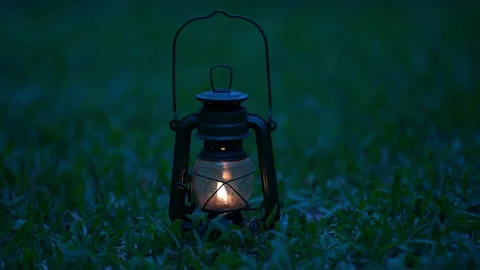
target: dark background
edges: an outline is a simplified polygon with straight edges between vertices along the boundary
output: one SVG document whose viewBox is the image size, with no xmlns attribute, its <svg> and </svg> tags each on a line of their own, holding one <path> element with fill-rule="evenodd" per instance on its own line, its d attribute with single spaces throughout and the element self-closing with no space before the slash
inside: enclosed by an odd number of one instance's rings
<svg viewBox="0 0 480 270">
<path fill-rule="evenodd" d="M 480 78 L 479 61 L 480 5 L 475 1 L 403 1 L 383 3 L 379 1 L 340 1 L 318 4 L 314 1 L 210 1 L 206 4 L 183 1 L 71 1 L 3 1 L 0 6 L 0 150 L 4 164 L 19 177 L 2 177 L 2 189 L 19 196 L 36 192 L 28 207 L 18 212 L 53 216 L 67 208 L 88 215 L 97 194 L 113 205 L 119 201 L 138 208 L 138 213 L 157 212 L 165 219 L 174 135 L 167 127 L 173 116 L 171 101 L 171 62 L 172 40 L 176 29 L 190 17 L 205 15 L 219 8 L 231 13 L 249 16 L 262 26 L 268 37 L 270 48 L 274 120 L 278 121 L 278 130 L 273 134 L 276 162 L 285 210 L 302 207 L 291 203 L 300 197 L 326 190 L 339 181 L 366 188 L 372 177 L 388 185 L 397 166 L 410 170 L 412 178 L 421 177 L 427 159 L 432 169 L 441 175 L 448 168 L 455 170 L 479 166 L 480 124 Z M 233 87 L 251 95 L 245 106 L 252 112 L 267 116 L 266 76 L 262 40 L 255 28 L 247 23 L 217 16 L 210 20 L 198 22 L 186 28 L 179 40 L 177 96 L 180 116 L 197 111 L 200 105 L 193 95 L 209 89 L 208 69 L 214 64 L 228 63 L 234 68 Z M 94 183 L 87 173 L 88 159 L 99 169 L 100 182 Z M 433 176 L 429 181 L 418 181 L 420 186 L 439 188 L 440 182 Z M 246 147 L 254 158 L 254 140 L 250 138 Z M 218 84 L 226 83 L 226 75 L 219 74 Z M 338 191 L 316 200 L 320 204 Z M 200 149 L 197 141 L 193 151 Z"/>
<path fill-rule="evenodd" d="M 2 94 L 1 103 L 1 122 L 4 135 L 19 144 L 56 144 L 63 140 L 75 148 L 74 140 L 91 139 L 98 133 L 111 133 L 116 128 L 120 137 L 134 137 L 140 141 L 153 141 L 158 147 L 149 151 L 148 155 L 157 155 L 171 147 L 174 138 L 167 128 L 171 113 L 171 45 L 176 28 L 190 17 L 207 14 L 217 8 L 251 17 L 263 27 L 270 41 L 273 91 L 273 115 L 280 125 L 275 135 L 276 149 L 284 157 L 278 160 L 280 169 L 294 162 L 299 166 L 306 166 L 310 156 L 293 154 L 304 150 L 321 155 L 338 146 L 354 151 L 365 144 L 375 144 L 395 147 L 397 137 L 406 132 L 414 138 L 402 151 L 420 151 L 426 136 L 432 132 L 448 142 L 458 136 L 470 140 L 478 136 L 479 97 L 478 4 L 471 2 L 376 3 L 351 1 L 316 5 L 311 2 L 281 1 L 275 4 L 246 2 L 196 4 L 192 1 L 156 3 L 152 2 L 106 1 L 101 4 L 92 2 L 21 1 L 2 4 L 0 61 Z M 235 74 L 233 87 L 249 94 L 248 109 L 267 116 L 265 69 L 262 41 L 254 27 L 242 21 L 230 20 L 219 16 L 207 21 L 201 21 L 186 28 L 179 39 L 178 60 L 178 104 L 181 116 L 199 109 L 193 94 L 209 89 L 208 68 L 216 63 L 227 63 L 233 66 Z M 67 128 L 71 134 L 63 134 Z"/>
</svg>

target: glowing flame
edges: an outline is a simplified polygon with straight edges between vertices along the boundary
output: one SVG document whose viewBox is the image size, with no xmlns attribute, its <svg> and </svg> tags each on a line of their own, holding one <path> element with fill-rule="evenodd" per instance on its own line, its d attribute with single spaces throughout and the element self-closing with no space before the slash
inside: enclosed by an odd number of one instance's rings
<svg viewBox="0 0 480 270">
<path fill-rule="evenodd" d="M 217 197 L 222 201 L 226 203 L 228 200 L 228 196 L 226 191 L 225 186 L 222 186 L 223 183 L 219 182 L 217 182 L 217 189 L 220 189 L 217 192 Z"/>
<path fill-rule="evenodd" d="M 217 190 L 218 188 L 217 194 L 217 198 L 227 204 L 229 197 L 225 188 L 225 184 L 224 186 L 222 182 L 217 182 Z M 231 173 L 226 165 L 223 166 L 222 178 L 223 180 L 228 181 L 232 179 L 232 177 Z"/>
</svg>

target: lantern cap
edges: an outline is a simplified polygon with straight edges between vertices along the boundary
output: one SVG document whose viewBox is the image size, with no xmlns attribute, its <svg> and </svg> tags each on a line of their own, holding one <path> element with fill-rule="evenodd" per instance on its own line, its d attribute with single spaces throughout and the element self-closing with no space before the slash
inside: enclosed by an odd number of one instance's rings
<svg viewBox="0 0 480 270">
<path fill-rule="evenodd" d="M 203 102 L 218 103 L 224 103 L 239 102 L 244 101 L 248 99 L 248 95 L 239 91 L 232 90 L 228 89 L 213 89 L 215 90 L 206 91 L 200 94 L 196 95 L 197 99 Z"/>
</svg>

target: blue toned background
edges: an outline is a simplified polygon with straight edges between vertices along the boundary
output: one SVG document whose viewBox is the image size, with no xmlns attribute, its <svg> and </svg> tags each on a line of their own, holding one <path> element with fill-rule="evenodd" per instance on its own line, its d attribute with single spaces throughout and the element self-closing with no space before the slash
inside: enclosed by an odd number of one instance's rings
<svg viewBox="0 0 480 270">
<path fill-rule="evenodd" d="M 69 4 L 59 1 L 13 1 L 0 4 L 0 147 L 4 173 L 1 177 L 2 220 L 3 254 L 22 254 L 37 266 L 42 262 L 51 263 L 56 251 L 50 247 L 41 252 L 34 239 L 56 239 L 71 246 L 64 252 L 64 260 L 79 261 L 74 245 L 59 224 L 78 224 L 101 223 L 110 219 L 97 213 L 100 206 L 110 209 L 124 208 L 123 219 L 151 215 L 168 225 L 166 211 L 174 135 L 167 127 L 173 116 L 171 101 L 171 45 L 176 29 L 190 17 L 205 15 L 218 8 L 252 18 L 263 27 L 269 39 L 273 93 L 273 116 L 279 126 L 273 137 L 284 212 L 300 211 L 308 217 L 322 216 L 320 209 L 330 209 L 328 203 L 345 200 L 344 194 L 390 188 L 395 170 L 401 168 L 413 182 L 405 185 L 408 195 L 422 189 L 441 190 L 442 177 L 449 172 L 454 183 L 461 181 L 466 169 L 473 175 L 463 184 L 471 188 L 471 196 L 478 195 L 478 174 L 480 139 L 479 39 L 480 27 L 479 5 L 473 1 L 380 4 L 373 1 L 343 1 L 337 4 L 287 1 L 263 5 L 254 1 L 210 1 L 206 4 L 196 4 L 191 1 L 150 2 L 116 1 L 74 1 Z M 180 116 L 197 111 L 200 105 L 193 95 L 209 89 L 208 69 L 214 64 L 227 63 L 234 68 L 233 88 L 250 94 L 246 105 L 250 111 L 267 116 L 266 76 L 262 40 L 255 28 L 247 23 L 217 16 L 210 20 L 197 22 L 185 29 L 178 42 L 177 97 Z M 99 174 L 97 181 L 88 172 L 88 163 L 93 163 Z M 385 259 L 386 253 L 363 256 L 379 262 Z M 247 144 L 248 151 L 255 157 L 253 137 Z M 77 246 L 78 252 L 94 252 L 92 247 Z M 302 254 L 298 260 L 314 262 L 313 256 Z M 226 74 L 219 74 L 217 84 L 227 83 Z M 43 224 L 52 229 L 46 232 L 36 227 Z M 31 232 L 21 236 L 15 233 L 16 229 Z M 370 203 L 378 205 L 384 202 L 374 197 Z M 193 150 L 194 156 L 200 147 L 198 141 Z M 107 260 L 98 253 L 95 257 L 100 261 Z M 112 209 L 111 218 L 119 217 Z M 115 252 L 106 247 L 104 253 Z"/>
</svg>

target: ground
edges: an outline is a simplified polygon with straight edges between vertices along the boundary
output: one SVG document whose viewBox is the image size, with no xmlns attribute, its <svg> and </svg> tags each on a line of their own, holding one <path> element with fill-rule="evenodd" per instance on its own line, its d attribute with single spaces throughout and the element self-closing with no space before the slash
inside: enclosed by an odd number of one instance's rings
<svg viewBox="0 0 480 270">
<path fill-rule="evenodd" d="M 283 1 L 271 6 L 264 4 L 211 2 L 207 5 L 132 3 L 123 1 L 101 4 L 79 2 L 70 6 L 52 1 L 25 6 L 20 3 L 1 4 L 0 83 L 1 91 L 0 168 L 0 268 L 13 269 L 17 266 L 54 269 L 72 267 L 83 269 L 95 268 L 228 269 L 270 269 L 441 268 L 472 269 L 480 266 L 480 134 L 479 5 L 468 1 L 437 4 L 359 4 L 348 0 L 342 5 L 318 5 Z M 171 42 L 176 28 L 190 17 L 207 14 L 218 7 L 253 18 L 263 27 L 269 39 L 272 72 L 273 116 L 279 128 L 272 134 L 282 203 L 282 217 L 274 229 L 255 236 L 240 228 L 226 228 L 219 240 L 210 241 L 197 235 L 180 233 L 178 224 L 169 222 L 167 213 L 174 133 L 167 126 L 173 115 L 171 101 Z M 177 75 L 179 116 L 194 112 L 201 106 L 193 96 L 209 88 L 208 67 L 220 63 L 232 64 L 234 70 L 233 87 L 249 94 L 248 110 L 267 116 L 265 65 L 260 35 L 248 24 L 219 17 L 193 25 L 179 37 Z M 249 138 L 245 148 L 255 158 L 254 138 Z M 192 150 L 193 156 L 198 152 L 200 143 L 196 141 Z M 224 77 L 219 76 L 217 84 L 225 83 Z"/>
</svg>

